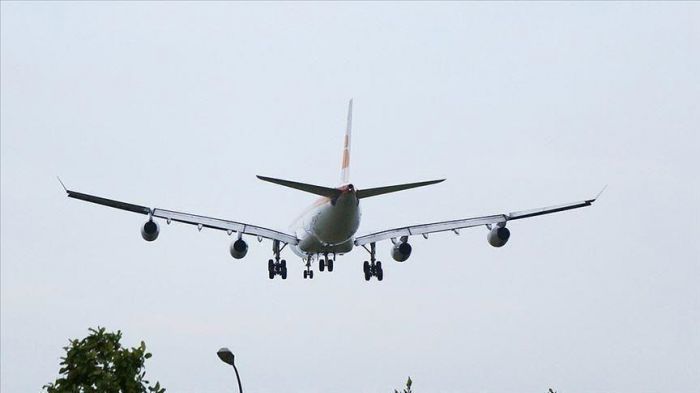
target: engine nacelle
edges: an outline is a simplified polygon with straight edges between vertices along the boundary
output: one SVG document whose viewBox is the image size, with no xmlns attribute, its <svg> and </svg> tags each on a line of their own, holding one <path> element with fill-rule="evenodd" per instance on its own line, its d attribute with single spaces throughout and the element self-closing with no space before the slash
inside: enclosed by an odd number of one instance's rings
<svg viewBox="0 0 700 393">
<path fill-rule="evenodd" d="M 509 239 L 510 235 L 510 231 L 505 227 L 494 226 L 487 235 L 487 239 L 490 245 L 494 247 L 501 247 L 506 244 Z"/>
<path fill-rule="evenodd" d="M 398 262 L 404 262 L 410 257 L 412 249 L 411 245 L 407 242 L 402 241 L 397 243 L 396 243 L 392 249 L 391 254 L 393 259 Z"/>
<path fill-rule="evenodd" d="M 156 240 L 159 234 L 159 227 L 158 223 L 152 220 L 149 220 L 142 225 L 141 230 L 141 235 L 143 239 L 150 242 Z"/>
<path fill-rule="evenodd" d="M 246 242 L 242 239 L 238 239 L 231 243 L 230 249 L 230 253 L 232 257 L 236 259 L 240 259 L 246 256 L 248 250 L 248 246 Z"/>
</svg>

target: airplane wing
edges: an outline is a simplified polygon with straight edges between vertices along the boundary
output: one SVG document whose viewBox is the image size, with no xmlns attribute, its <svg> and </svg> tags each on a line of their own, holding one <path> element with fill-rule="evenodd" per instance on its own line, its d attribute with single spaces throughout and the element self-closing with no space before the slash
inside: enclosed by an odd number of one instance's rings
<svg viewBox="0 0 700 393">
<path fill-rule="evenodd" d="M 530 210 L 478 217 L 432 223 L 396 228 L 357 237 L 354 242 L 356 246 L 363 246 L 367 244 L 374 243 L 382 240 L 398 238 L 404 236 L 421 235 L 426 236 L 431 233 L 450 231 L 457 233 L 459 229 L 485 225 L 504 223 L 511 220 L 521 219 L 589 206 L 599 198 L 605 188 L 594 198 L 582 201 Z"/>
<path fill-rule="evenodd" d="M 172 221 L 180 222 L 197 226 L 201 231 L 201 228 L 210 228 L 227 231 L 229 234 L 235 232 L 278 241 L 292 245 L 296 245 L 299 241 L 295 236 L 285 233 L 257 226 L 221 219 L 157 208 L 152 208 L 114 200 L 73 191 L 69 190 L 63 186 L 69 197 L 110 207 L 160 218 L 165 219 L 168 224 Z"/>
</svg>

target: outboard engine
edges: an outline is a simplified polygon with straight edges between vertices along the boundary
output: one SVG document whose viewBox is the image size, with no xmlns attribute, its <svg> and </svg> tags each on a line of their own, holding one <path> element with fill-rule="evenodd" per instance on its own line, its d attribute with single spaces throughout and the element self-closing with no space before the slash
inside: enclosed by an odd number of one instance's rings
<svg viewBox="0 0 700 393">
<path fill-rule="evenodd" d="M 490 245 L 494 247 L 501 247 L 506 244 L 510 236 L 510 231 L 506 227 L 494 226 L 487 235 L 487 239 Z"/>
<path fill-rule="evenodd" d="M 393 246 L 391 253 L 393 259 L 398 262 L 404 262 L 410 257 L 412 249 L 411 245 L 405 241 L 399 241 Z"/>
<path fill-rule="evenodd" d="M 150 242 L 156 240 L 159 234 L 159 226 L 154 220 L 149 220 L 143 224 L 141 228 L 141 235 L 143 239 Z"/>
<path fill-rule="evenodd" d="M 242 239 L 238 239 L 231 243 L 230 250 L 231 256 L 236 259 L 240 259 L 246 256 L 248 250 L 248 246 L 246 242 Z"/>
</svg>

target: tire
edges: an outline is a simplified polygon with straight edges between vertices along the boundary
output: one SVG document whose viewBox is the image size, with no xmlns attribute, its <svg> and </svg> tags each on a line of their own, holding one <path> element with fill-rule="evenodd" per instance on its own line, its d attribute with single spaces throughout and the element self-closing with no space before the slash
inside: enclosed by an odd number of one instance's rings
<svg viewBox="0 0 700 393">
<path fill-rule="evenodd" d="M 366 276 L 369 272 L 370 274 L 370 266 L 368 261 L 364 261 L 363 268 L 363 270 Z"/>
<path fill-rule="evenodd" d="M 308 276 L 308 271 L 305 270 L 303 273 L 303 276 L 305 280 Z"/>
<path fill-rule="evenodd" d="M 274 263 L 272 259 L 271 258 L 268 262 L 268 271 L 270 272 L 274 272 Z"/>
<path fill-rule="evenodd" d="M 333 271 L 334 260 L 330 259 L 332 260 L 328 260 L 328 271 L 331 272 Z"/>
<path fill-rule="evenodd" d="M 325 267 L 325 260 L 321 259 L 319 261 L 319 269 L 322 273 L 324 271 Z"/>
<path fill-rule="evenodd" d="M 269 271 L 269 279 L 274 279 L 275 273 L 274 271 Z"/>
<path fill-rule="evenodd" d="M 281 274 L 281 278 L 284 280 L 286 280 L 287 276 L 287 269 L 285 265 L 282 265 Z"/>
<path fill-rule="evenodd" d="M 313 271 L 309 271 L 309 279 L 313 279 Z"/>
<path fill-rule="evenodd" d="M 366 271 L 364 274 L 365 279 L 366 281 L 370 281 L 371 276 L 370 272 Z"/>
<path fill-rule="evenodd" d="M 286 260 L 282 260 L 281 263 L 282 269 L 286 271 Z"/>
<path fill-rule="evenodd" d="M 377 261 L 376 264 L 376 269 L 379 271 L 383 270 L 382 269 L 382 265 L 381 261 Z"/>
<path fill-rule="evenodd" d="M 378 281 L 382 281 L 383 279 L 383 269 L 379 268 L 381 269 L 378 269 L 377 273 L 377 277 Z"/>
</svg>

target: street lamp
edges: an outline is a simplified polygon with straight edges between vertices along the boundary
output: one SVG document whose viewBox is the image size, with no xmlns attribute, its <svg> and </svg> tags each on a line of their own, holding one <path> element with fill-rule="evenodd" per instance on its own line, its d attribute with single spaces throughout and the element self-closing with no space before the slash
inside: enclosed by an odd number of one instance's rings
<svg viewBox="0 0 700 393">
<path fill-rule="evenodd" d="M 220 349 L 217 353 L 218 357 L 224 362 L 232 366 L 236 374 L 239 389 L 239 393 L 243 393 L 239 375 L 238 371 L 234 363 L 234 354 L 227 348 L 225 347 Z"/>
</svg>

